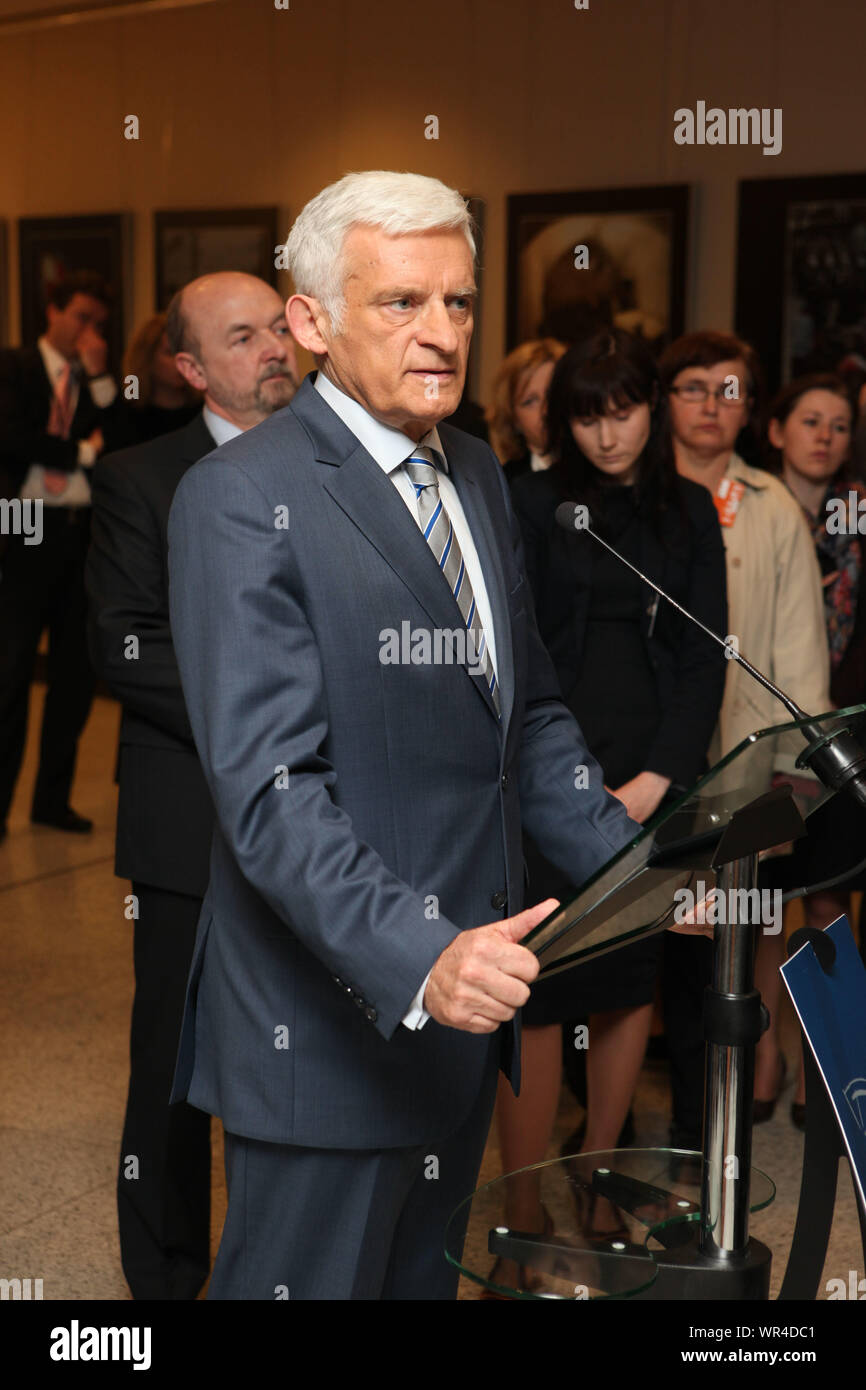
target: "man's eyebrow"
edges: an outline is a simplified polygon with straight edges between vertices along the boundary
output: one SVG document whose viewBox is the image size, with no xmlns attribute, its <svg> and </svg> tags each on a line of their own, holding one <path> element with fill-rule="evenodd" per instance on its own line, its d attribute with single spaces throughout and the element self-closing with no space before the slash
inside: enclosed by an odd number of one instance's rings
<svg viewBox="0 0 866 1390">
<path fill-rule="evenodd" d="M 420 286 L 398 285 L 397 286 L 385 288 L 376 295 L 377 300 L 385 301 L 407 297 L 423 297 L 424 291 Z M 448 291 L 446 297 L 462 297 L 473 298 L 477 297 L 477 287 L 473 286 L 461 287 Z"/>
</svg>

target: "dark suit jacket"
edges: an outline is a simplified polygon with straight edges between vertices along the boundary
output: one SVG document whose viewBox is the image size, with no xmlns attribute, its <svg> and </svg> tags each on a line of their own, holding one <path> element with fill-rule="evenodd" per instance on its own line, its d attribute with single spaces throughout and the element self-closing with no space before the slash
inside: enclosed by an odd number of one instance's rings
<svg viewBox="0 0 866 1390">
<path fill-rule="evenodd" d="M 189 467 L 215 446 L 200 412 L 185 428 L 99 460 L 93 471 L 93 512 L 86 581 L 90 605 L 89 637 L 93 665 L 123 706 L 120 741 L 116 874 L 158 887 L 201 897 L 205 896 L 214 813 L 195 749 L 170 633 L 168 605 L 167 524 L 176 485 Z M 129 635 L 139 638 L 138 659 L 126 657 Z"/>
<path fill-rule="evenodd" d="M 75 413 L 67 440 L 46 433 L 53 393 L 38 346 L 0 351 L 0 496 L 17 497 L 29 467 L 38 462 L 53 470 L 71 472 L 77 467 L 77 447 L 79 439 L 86 438 L 109 418 L 112 407 L 102 410 L 93 402 L 86 380 L 81 381 Z"/>
<path fill-rule="evenodd" d="M 528 451 L 516 458 L 505 462 L 502 466 L 509 485 L 513 485 L 517 479 L 531 473 L 531 455 Z"/>
<path fill-rule="evenodd" d="M 647 587 L 647 617 L 642 629 L 648 657 L 655 672 L 663 715 L 645 769 L 671 778 L 675 789 L 689 787 L 706 767 L 706 755 L 721 705 L 727 664 L 722 650 L 661 598 L 656 606 L 654 592 Z M 526 473 L 513 483 L 512 498 L 523 536 L 528 575 L 535 599 L 539 630 L 556 668 L 561 691 L 567 696 L 580 672 L 593 568 L 599 551 L 597 542 L 585 534 L 564 531 L 555 521 L 556 507 L 565 499 L 555 473 Z M 638 568 L 721 637 L 727 634 L 726 570 L 724 548 L 716 508 L 707 489 L 681 477 L 677 483 L 684 510 L 668 508 L 658 537 L 648 522 L 642 528 Z"/>
<path fill-rule="evenodd" d="M 555 674 L 539 640 L 502 469 L 486 444 L 443 424 L 440 436 L 479 554 L 492 607 L 501 701 L 501 723 L 482 677 L 459 665 L 383 664 L 388 629 L 456 629 L 463 621 L 430 549 L 392 482 L 307 379 L 289 406 L 215 452 L 181 479 L 168 525 L 172 631 L 193 731 L 219 821 L 191 972 L 173 1096 L 221 1116 L 227 1130 L 265 1141 L 361 1150 L 432 1142 L 453 1132 L 475 1107 L 498 1035 L 478 1036 L 429 1022 L 416 1032 L 401 1023 L 429 970 L 458 932 L 515 912 L 523 905 L 521 816 L 552 858 L 582 881 L 638 832 L 618 802 L 608 796 L 575 722 L 557 696 Z M 575 791 L 574 766 L 589 765 L 591 787 Z M 503 1040 L 513 1067 L 513 1027 Z"/>
</svg>

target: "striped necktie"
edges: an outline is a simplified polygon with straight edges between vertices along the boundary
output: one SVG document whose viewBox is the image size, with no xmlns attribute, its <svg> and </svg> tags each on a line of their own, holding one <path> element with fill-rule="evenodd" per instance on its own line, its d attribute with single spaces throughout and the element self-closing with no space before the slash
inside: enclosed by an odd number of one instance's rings
<svg viewBox="0 0 866 1390">
<path fill-rule="evenodd" d="M 428 448 L 418 447 L 402 465 L 411 480 L 416 496 L 421 530 L 455 598 L 472 642 L 467 642 L 467 658 L 475 670 L 480 671 L 499 715 L 500 709 L 498 686 L 470 581 L 454 529 L 440 496 L 437 469 L 433 461 L 434 453 Z"/>
</svg>

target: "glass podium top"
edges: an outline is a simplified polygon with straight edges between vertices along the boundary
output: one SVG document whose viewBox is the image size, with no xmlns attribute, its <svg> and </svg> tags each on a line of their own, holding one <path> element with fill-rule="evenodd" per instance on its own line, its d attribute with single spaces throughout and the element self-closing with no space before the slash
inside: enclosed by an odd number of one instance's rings
<svg viewBox="0 0 866 1390">
<path fill-rule="evenodd" d="M 786 782 L 791 789 L 790 799 L 804 821 L 833 796 L 799 760 L 809 747 L 805 726 L 820 726 L 826 735 L 847 729 L 857 733 L 866 703 L 801 721 L 792 721 L 755 732 L 735 748 L 686 793 L 654 816 L 638 835 L 584 883 L 578 892 L 535 928 L 522 942 L 539 957 L 541 979 L 672 925 L 681 890 L 698 891 L 715 887 L 714 859 L 735 814 Z M 801 824 L 792 834 L 775 844 L 782 848 L 803 831 Z"/>
<path fill-rule="evenodd" d="M 455 1210 L 446 1229 L 445 1254 L 450 1263 L 494 1296 L 513 1299 L 601 1300 L 633 1297 L 649 1289 L 659 1273 L 653 1252 L 674 1249 L 693 1241 L 700 1216 L 701 1154 L 671 1149 L 620 1149 L 553 1160 L 501 1177 L 479 1189 Z M 774 1200 L 775 1186 L 767 1175 L 753 1167 L 750 1174 L 750 1212 L 758 1211 Z"/>
</svg>

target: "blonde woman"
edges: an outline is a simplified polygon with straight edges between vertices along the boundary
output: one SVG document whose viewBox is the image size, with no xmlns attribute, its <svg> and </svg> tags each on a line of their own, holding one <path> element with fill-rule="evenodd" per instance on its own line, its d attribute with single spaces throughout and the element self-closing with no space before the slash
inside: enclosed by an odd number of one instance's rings
<svg viewBox="0 0 866 1390">
<path fill-rule="evenodd" d="M 123 385 L 108 425 L 104 431 L 106 452 L 143 443 L 186 425 L 201 407 L 201 397 L 183 378 L 176 367 L 174 355 L 170 352 L 165 333 L 166 314 L 159 312 L 140 324 L 127 346 L 122 371 Z"/>
<path fill-rule="evenodd" d="M 566 352 L 565 346 L 554 338 L 543 338 L 522 343 L 503 360 L 495 379 L 493 389 L 493 402 L 487 413 L 491 444 L 504 467 L 509 484 L 524 473 L 545 470 L 551 462 L 546 452 L 545 425 L 547 395 L 555 364 Z"/>
</svg>

